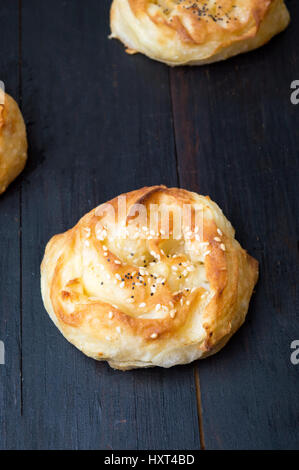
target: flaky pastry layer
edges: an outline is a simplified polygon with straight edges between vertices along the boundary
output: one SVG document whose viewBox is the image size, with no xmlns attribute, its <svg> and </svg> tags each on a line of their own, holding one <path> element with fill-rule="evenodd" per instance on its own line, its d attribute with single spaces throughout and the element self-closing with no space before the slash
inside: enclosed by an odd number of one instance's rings
<svg viewBox="0 0 299 470">
<path fill-rule="evenodd" d="M 199 65 L 223 60 L 235 55 L 255 49 L 266 43 L 274 36 L 286 28 L 290 20 L 289 14 L 283 0 L 114 0 L 111 9 L 111 37 L 120 39 L 125 45 L 129 53 L 140 52 L 156 60 L 172 65 Z"/>
<path fill-rule="evenodd" d="M 87 355 L 95 359 L 108 361 L 113 368 L 125 370 L 133 368 L 156 366 L 167 367 L 187 363 L 214 353 L 222 347 L 245 320 L 251 295 L 258 276 L 258 263 L 244 251 L 234 237 L 234 230 L 217 205 L 210 199 L 182 189 L 155 186 L 143 188 L 121 196 L 126 199 L 126 207 L 121 206 L 119 197 L 93 210 L 84 216 L 74 228 L 52 238 L 47 246 L 41 269 L 41 287 L 45 307 L 55 324 L 68 340 Z M 176 226 L 176 211 L 184 212 L 186 207 L 190 208 L 190 226 L 183 225 L 178 237 L 174 231 Z M 155 228 L 151 229 L 149 214 L 153 207 L 158 211 Z M 148 224 L 140 226 L 139 211 L 147 214 Z M 165 232 L 166 216 L 162 209 L 169 213 L 167 223 L 170 227 L 169 234 Z M 124 216 L 119 216 L 122 209 Z"/>
</svg>

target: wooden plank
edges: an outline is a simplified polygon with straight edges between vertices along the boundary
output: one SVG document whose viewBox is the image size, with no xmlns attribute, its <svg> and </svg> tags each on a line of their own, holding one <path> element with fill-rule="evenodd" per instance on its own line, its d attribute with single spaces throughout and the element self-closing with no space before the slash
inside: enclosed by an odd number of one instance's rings
<svg viewBox="0 0 299 470">
<path fill-rule="evenodd" d="M 299 2 L 289 1 L 293 20 L 290 28 L 262 49 L 219 64 L 198 68 L 179 68 L 171 71 L 171 80 L 180 181 L 182 186 L 210 196 L 220 205 L 237 230 L 237 238 L 260 263 L 260 278 L 245 325 L 221 353 L 198 364 L 203 412 L 203 426 L 206 449 L 298 449 L 299 438 L 298 433 L 298 369 L 290 363 L 290 343 L 299 336 L 296 308 L 298 304 L 298 291 L 295 284 L 298 271 L 296 266 L 298 225 L 295 221 L 299 209 L 296 187 L 298 183 L 299 109 L 290 103 L 290 83 L 298 77 L 299 54 L 298 50 Z"/>
<path fill-rule="evenodd" d="M 5 365 L 0 365 L 0 449 L 11 449 L 17 447 L 19 440 L 21 404 L 21 337 L 20 314 L 20 244 L 19 240 L 20 218 L 19 202 L 21 177 L 19 177 L 0 198 L 0 250 L 1 254 L 0 273 L 0 284 L 1 288 L 0 301 L 0 340 L 4 342 L 5 350 Z M 0 57 L 0 67 L 1 73 L 0 78 L 5 84 L 7 93 L 11 94 L 18 102 L 18 88 L 19 78 L 18 61 L 18 0 L 3 0 L 1 4 L 0 17 L 0 41 L 3 51 Z"/>
<path fill-rule="evenodd" d="M 192 448 L 199 447 L 195 386 L 192 369 L 185 367 L 170 370 L 155 370 L 135 371 L 125 373 L 113 371 L 105 364 L 97 363 L 85 357 L 63 339 L 44 312 L 39 290 L 39 267 L 46 243 L 53 234 L 69 229 L 86 211 L 122 192 L 146 185 L 161 183 L 177 186 L 168 71 L 163 65 L 151 62 L 142 57 L 127 57 L 120 44 L 108 40 L 108 26 L 109 2 L 89 1 L 87 6 L 78 0 L 44 2 L 27 0 L 22 7 L 23 27 L 22 49 L 23 61 L 23 92 L 24 108 L 29 127 L 31 154 L 29 169 L 23 189 L 23 347 L 24 399 L 23 403 L 25 424 L 23 447 L 28 448 L 103 449 Z"/>
</svg>

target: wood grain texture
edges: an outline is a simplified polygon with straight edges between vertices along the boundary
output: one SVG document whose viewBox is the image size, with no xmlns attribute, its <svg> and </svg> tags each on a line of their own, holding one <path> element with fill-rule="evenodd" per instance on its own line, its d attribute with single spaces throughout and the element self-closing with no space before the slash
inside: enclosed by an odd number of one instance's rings
<svg viewBox="0 0 299 470">
<path fill-rule="evenodd" d="M 289 29 L 261 50 L 219 64 L 198 68 L 169 69 L 140 55 L 127 56 L 118 42 L 108 40 L 110 0 L 53 0 L 47 3 L 36 0 L 2 0 L 0 11 L 0 79 L 6 83 L 8 92 L 21 101 L 29 136 L 29 160 L 25 171 L 0 199 L 0 339 L 6 342 L 6 366 L 0 366 L 0 449 L 197 449 L 204 445 L 208 449 L 271 449 L 299 447 L 298 368 L 290 363 L 290 342 L 298 337 L 298 280 L 298 199 L 296 193 L 298 178 L 299 108 L 290 104 L 290 82 L 299 78 L 298 32 L 299 5 L 296 0 L 288 0 L 293 20 Z M 51 236 L 72 226 L 90 209 L 116 195 L 142 186 L 162 183 L 209 194 L 222 208 L 237 229 L 237 239 L 260 261 L 261 275 L 246 323 L 225 349 L 214 357 L 192 365 L 173 368 L 119 372 L 85 357 L 65 340 L 51 322 L 41 304 L 39 268 L 45 246 Z"/>
<path fill-rule="evenodd" d="M 299 412 L 297 396 L 299 383 L 298 370 L 290 361 L 290 342 L 299 337 L 298 316 L 298 262 L 297 242 L 298 232 L 298 194 L 299 108 L 290 103 L 290 83 L 299 77 L 298 31 L 299 25 L 299 4 L 292 0 L 288 2 L 293 20 L 290 28 L 262 49 L 225 62 L 202 68 L 181 68 L 171 70 L 171 84 L 180 182 L 183 187 L 211 196 L 222 208 L 237 230 L 237 238 L 260 263 L 260 280 L 250 308 L 246 324 L 221 353 L 198 364 L 203 412 L 203 430 L 206 449 L 299 449 Z"/>
<path fill-rule="evenodd" d="M 53 234 L 66 230 L 90 209 L 116 195 L 142 186 L 163 183 L 176 187 L 177 182 L 168 70 L 161 65 L 149 62 L 141 56 L 129 61 L 120 44 L 108 40 L 108 26 L 109 2 L 89 0 L 85 6 L 78 0 L 43 2 L 36 0 L 25 0 L 22 9 L 22 90 L 25 116 L 28 127 L 31 150 L 23 188 L 23 264 L 23 372 L 24 448 L 95 449 L 198 448 L 200 444 L 197 417 L 195 386 L 192 368 L 137 371 L 123 373 L 112 371 L 108 366 L 86 358 L 66 341 L 52 324 L 42 305 L 39 286 L 40 280 L 39 267 L 46 243 Z"/>
<path fill-rule="evenodd" d="M 18 436 L 16 429 L 19 423 L 21 406 L 21 333 L 20 310 L 20 221 L 19 201 L 21 176 L 14 182 L 0 198 L 0 251 L 1 255 L 0 272 L 0 284 L 1 288 L 0 301 L 0 339 L 5 345 L 5 365 L 0 365 L 0 449 L 11 449 L 18 446 Z M 5 83 L 6 91 L 18 101 L 19 79 L 18 54 L 19 34 L 18 11 L 18 0 L 5 0 L 1 2 L 0 17 L 0 37 L 1 49 L 6 51 L 0 55 L 0 66 L 1 74 L 0 79 Z"/>
</svg>

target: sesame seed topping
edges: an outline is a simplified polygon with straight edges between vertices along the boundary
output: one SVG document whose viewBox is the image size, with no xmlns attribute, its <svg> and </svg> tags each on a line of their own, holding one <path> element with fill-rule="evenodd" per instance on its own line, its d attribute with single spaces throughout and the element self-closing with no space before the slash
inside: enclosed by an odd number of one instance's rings
<svg viewBox="0 0 299 470">
<path fill-rule="evenodd" d="M 220 245 L 221 250 L 225 251 L 226 249 L 225 245 L 223 243 L 221 244 Z"/>
<path fill-rule="evenodd" d="M 171 310 L 169 314 L 172 319 L 174 318 L 176 314 L 176 310 Z"/>
<path fill-rule="evenodd" d="M 111 319 L 112 319 L 114 315 L 112 311 L 110 311 L 108 315 L 108 318 Z"/>
<path fill-rule="evenodd" d="M 159 336 L 158 335 L 157 333 L 153 333 L 153 335 L 152 333 L 150 337 L 153 339 L 155 339 Z"/>
</svg>

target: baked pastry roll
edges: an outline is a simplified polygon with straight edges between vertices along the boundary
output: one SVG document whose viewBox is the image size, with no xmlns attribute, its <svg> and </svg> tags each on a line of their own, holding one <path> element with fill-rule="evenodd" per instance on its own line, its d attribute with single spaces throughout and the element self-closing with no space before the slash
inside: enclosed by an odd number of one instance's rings
<svg viewBox="0 0 299 470">
<path fill-rule="evenodd" d="M 234 229 L 216 204 L 210 199 L 182 189 L 155 186 L 140 189 L 118 197 L 88 213 L 73 228 L 62 234 L 54 236 L 47 245 L 41 268 L 41 289 L 45 307 L 55 324 L 68 340 L 87 355 L 95 359 L 108 361 L 111 367 L 122 370 L 154 366 L 169 367 L 190 362 L 213 354 L 223 347 L 233 334 L 244 322 L 252 292 L 258 276 L 258 263 L 242 249 L 234 237 Z"/>
<path fill-rule="evenodd" d="M 12 97 L 7 94 L 1 93 L 1 97 L 4 97 L 4 101 L 0 106 L 0 195 L 6 190 L 8 186 L 23 170 L 27 159 L 27 145 L 26 130 L 23 118 L 20 110 L 17 104 Z"/>
<path fill-rule="evenodd" d="M 111 9 L 111 37 L 120 39 L 125 45 L 129 53 L 140 52 L 156 60 L 172 65 L 199 65 L 223 60 L 235 55 L 257 48 L 269 41 L 272 37 L 286 28 L 290 19 L 288 11 L 283 0 L 114 0 Z"/>
</svg>

